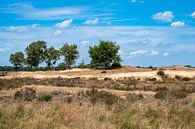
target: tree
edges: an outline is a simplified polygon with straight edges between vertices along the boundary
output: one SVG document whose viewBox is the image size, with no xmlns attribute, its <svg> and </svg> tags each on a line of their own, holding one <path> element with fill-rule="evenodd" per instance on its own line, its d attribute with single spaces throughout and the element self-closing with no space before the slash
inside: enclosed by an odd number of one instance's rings
<svg viewBox="0 0 195 129">
<path fill-rule="evenodd" d="M 64 57 L 64 61 L 67 69 L 70 69 L 72 65 L 77 61 L 75 60 L 79 57 L 79 53 L 77 49 L 77 45 L 75 44 L 67 44 L 67 43 L 63 45 L 60 49 L 61 53 Z"/>
<path fill-rule="evenodd" d="M 20 66 L 21 67 L 23 65 L 25 58 L 24 59 L 24 54 L 21 52 L 17 52 L 15 53 L 10 55 L 10 59 L 9 59 L 11 63 L 12 64 L 13 64 L 16 70 L 18 70 Z"/>
<path fill-rule="evenodd" d="M 58 59 L 59 61 L 60 55 L 59 51 L 54 48 L 55 47 L 51 47 L 47 49 L 46 48 L 45 57 L 45 61 L 49 69 L 50 67 L 51 69 L 51 66 L 55 65 L 57 61 Z"/>
<path fill-rule="evenodd" d="M 41 63 L 44 61 L 45 57 L 46 47 L 47 49 L 46 45 L 47 43 L 43 41 L 38 41 L 36 42 L 32 42 L 25 50 L 27 56 L 26 61 L 27 64 L 32 68 L 32 67 L 36 67 Z"/>
<path fill-rule="evenodd" d="M 105 41 L 101 40 L 100 41 L 99 45 L 90 46 L 89 49 L 89 53 L 91 60 L 91 65 L 96 68 L 106 68 L 119 67 L 121 66 L 120 62 L 122 61 L 118 52 L 120 48 L 117 44 L 116 46 L 116 42 L 109 41 Z"/>
</svg>

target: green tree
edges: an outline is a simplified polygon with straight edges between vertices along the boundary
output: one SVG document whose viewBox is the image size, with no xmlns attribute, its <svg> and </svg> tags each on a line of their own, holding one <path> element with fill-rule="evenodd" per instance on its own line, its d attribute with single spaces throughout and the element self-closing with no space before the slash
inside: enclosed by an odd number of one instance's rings
<svg viewBox="0 0 195 129">
<path fill-rule="evenodd" d="M 50 67 L 51 69 L 51 66 L 55 65 L 57 61 L 58 59 L 59 61 L 60 55 L 59 51 L 54 48 L 55 47 L 51 47 L 47 49 L 46 50 L 45 57 L 45 61 L 49 69 Z"/>
<path fill-rule="evenodd" d="M 17 71 L 21 66 L 22 68 L 22 66 L 24 63 L 25 57 L 24 59 L 24 54 L 21 52 L 17 52 L 15 53 L 10 55 L 10 59 L 9 59 L 11 63 L 11 65 L 12 63 Z"/>
<path fill-rule="evenodd" d="M 117 44 L 116 46 L 116 42 L 109 41 L 105 41 L 101 40 L 100 41 L 99 45 L 90 46 L 89 49 L 89 54 L 91 58 L 91 65 L 96 68 L 106 68 L 119 67 L 121 66 L 120 62 L 122 61 L 118 52 L 119 52 L 120 47 Z"/>
<path fill-rule="evenodd" d="M 67 43 L 63 45 L 60 49 L 61 53 L 64 57 L 64 61 L 67 69 L 70 69 L 72 65 L 77 61 L 75 60 L 79 57 L 79 53 L 77 49 L 77 45 L 75 44 L 67 44 Z"/>
<path fill-rule="evenodd" d="M 43 41 L 38 41 L 36 42 L 32 42 L 25 50 L 27 56 L 26 61 L 27 64 L 32 68 L 32 67 L 36 67 L 41 63 L 43 62 L 45 58 L 45 54 L 47 46 L 46 47 L 47 43 Z"/>
</svg>

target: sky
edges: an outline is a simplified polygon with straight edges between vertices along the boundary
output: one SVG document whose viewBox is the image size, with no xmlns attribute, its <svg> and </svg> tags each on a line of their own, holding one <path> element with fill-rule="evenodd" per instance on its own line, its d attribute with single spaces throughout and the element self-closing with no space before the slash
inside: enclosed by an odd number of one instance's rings
<svg viewBox="0 0 195 129">
<path fill-rule="evenodd" d="M 78 45 L 80 56 L 77 63 L 84 61 L 85 63 L 89 63 L 90 59 L 88 53 L 88 47 L 98 44 L 99 40 L 109 40 L 114 41 L 121 47 L 119 52 L 123 61 L 122 65 L 139 66 L 157 66 L 180 65 L 190 65 L 195 66 L 195 0 L 112 0 L 54 0 L 0 0 L 0 66 L 11 65 L 9 62 L 9 55 L 18 51 L 23 51 L 31 43 L 35 41 L 42 40 L 46 41 L 49 47 L 53 46 L 58 50 L 64 43 L 74 43 Z"/>
</svg>

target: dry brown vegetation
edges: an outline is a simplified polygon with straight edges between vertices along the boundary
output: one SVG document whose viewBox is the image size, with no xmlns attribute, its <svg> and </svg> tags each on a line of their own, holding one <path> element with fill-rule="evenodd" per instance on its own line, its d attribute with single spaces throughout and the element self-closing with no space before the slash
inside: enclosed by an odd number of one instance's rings
<svg viewBox="0 0 195 129">
<path fill-rule="evenodd" d="M 193 77 L 195 73 L 191 68 L 174 67 L 175 70 L 170 71 L 173 67 L 165 67 L 164 69 L 156 70 L 140 68 L 124 68 L 117 70 L 80 70 L 60 71 L 56 72 L 52 71 L 42 72 L 22 72 L 17 74 L 13 73 L 4 77 L 0 77 L 0 129 L 83 129 L 195 129 L 195 78 Z M 39 77 L 44 75 L 44 78 Z M 81 76 L 76 76 L 80 74 Z M 117 79 L 117 74 L 119 75 Z"/>
</svg>

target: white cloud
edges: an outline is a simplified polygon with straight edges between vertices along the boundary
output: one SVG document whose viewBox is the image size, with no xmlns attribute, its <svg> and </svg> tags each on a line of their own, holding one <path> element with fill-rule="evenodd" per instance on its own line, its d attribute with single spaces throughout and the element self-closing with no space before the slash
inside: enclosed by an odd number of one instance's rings
<svg viewBox="0 0 195 129">
<path fill-rule="evenodd" d="M 15 4 L 11 4 L 7 7 L 4 8 L 3 13 L 17 14 L 18 15 L 24 18 L 31 19 L 59 19 L 71 16 L 76 16 L 89 9 L 86 7 L 65 7 L 47 8 L 37 8 L 33 6 L 30 4 L 21 3 L 17 3 Z"/>
<path fill-rule="evenodd" d="M 25 26 L 11 26 L 7 28 L 6 29 L 6 30 L 11 31 L 22 32 L 27 31 L 27 27 Z"/>
<path fill-rule="evenodd" d="M 90 43 L 89 41 L 85 40 L 83 41 L 81 41 L 82 46 L 83 45 L 86 45 Z"/>
<path fill-rule="evenodd" d="M 181 27 L 185 26 L 185 22 L 179 21 L 175 22 L 172 22 L 171 25 L 173 27 Z"/>
<path fill-rule="evenodd" d="M 165 52 L 164 54 L 163 52 L 163 57 L 166 57 L 170 55 L 170 53 L 169 52 Z"/>
<path fill-rule="evenodd" d="M 191 15 L 191 17 L 195 18 L 195 10 Z"/>
<path fill-rule="evenodd" d="M 30 26 L 33 28 L 31 29 L 38 29 L 36 28 L 40 25 L 38 24 L 34 24 Z"/>
<path fill-rule="evenodd" d="M 54 35 L 61 35 L 62 33 L 62 31 L 60 30 L 58 30 L 54 32 Z"/>
<path fill-rule="evenodd" d="M 89 20 L 85 21 L 85 23 L 83 24 L 90 25 L 94 25 L 98 23 L 99 21 L 99 19 L 97 18 L 93 20 Z"/>
<path fill-rule="evenodd" d="M 159 54 L 159 52 L 154 50 L 140 50 L 136 51 L 130 52 L 129 57 L 131 58 L 139 56 L 148 55 L 149 56 L 153 56 Z"/>
<path fill-rule="evenodd" d="M 70 20 L 66 20 L 60 23 L 58 23 L 54 26 L 60 28 L 65 28 L 69 26 L 70 26 L 73 21 L 72 19 L 68 19 Z"/>
<path fill-rule="evenodd" d="M 157 20 L 163 21 L 166 22 L 171 22 L 174 17 L 173 12 L 171 11 L 167 11 L 163 12 L 160 12 L 154 15 L 153 15 L 152 19 Z"/>
</svg>

